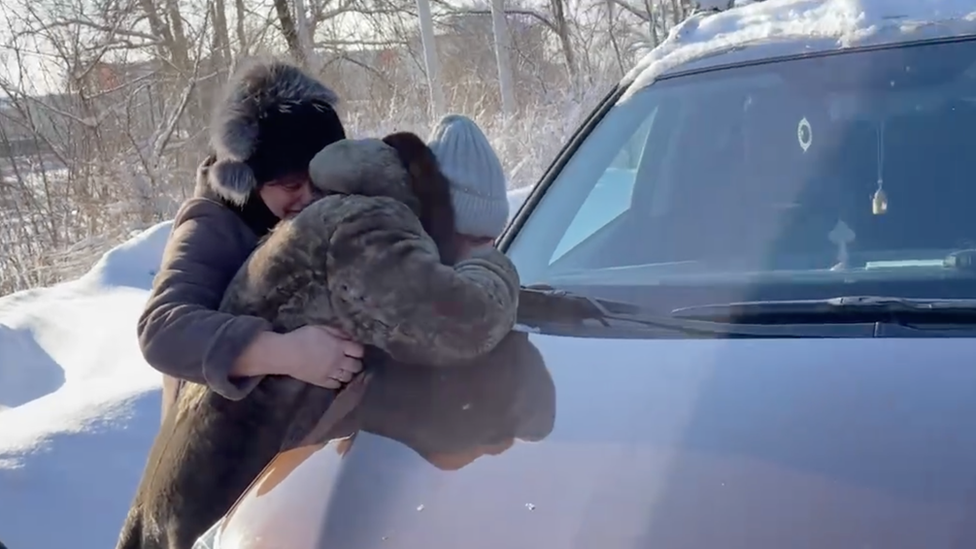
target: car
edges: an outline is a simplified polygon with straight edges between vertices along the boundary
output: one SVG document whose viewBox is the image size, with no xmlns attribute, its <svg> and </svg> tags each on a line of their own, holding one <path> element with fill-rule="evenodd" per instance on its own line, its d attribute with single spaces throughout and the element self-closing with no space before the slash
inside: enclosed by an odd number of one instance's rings
<svg viewBox="0 0 976 549">
<path fill-rule="evenodd" d="M 378 371 L 363 395 L 350 402 L 344 426 L 313 443 L 281 454 L 197 545 L 211 549 L 417 549 L 421 548 L 794 549 L 808 548 L 951 549 L 976 546 L 976 108 L 976 3 L 942 1 L 772 0 L 690 17 L 612 90 L 576 133 L 522 205 L 497 245 L 515 262 L 523 281 L 517 329 L 500 346 L 468 368 Z"/>
</svg>

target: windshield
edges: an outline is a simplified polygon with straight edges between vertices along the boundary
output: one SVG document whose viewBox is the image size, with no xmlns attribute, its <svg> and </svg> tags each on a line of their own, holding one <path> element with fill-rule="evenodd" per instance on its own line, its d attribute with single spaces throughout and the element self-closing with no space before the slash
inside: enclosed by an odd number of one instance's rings
<svg viewBox="0 0 976 549">
<path fill-rule="evenodd" d="M 976 273 L 969 262 L 950 259 L 976 246 L 976 155 L 972 154 L 976 124 L 976 41 L 966 40 L 856 51 L 728 68 L 661 80 L 611 108 L 565 164 L 507 249 L 526 284 L 548 284 L 670 307 L 753 299 L 813 299 L 845 294 L 869 294 L 910 297 L 976 297 Z"/>
</svg>

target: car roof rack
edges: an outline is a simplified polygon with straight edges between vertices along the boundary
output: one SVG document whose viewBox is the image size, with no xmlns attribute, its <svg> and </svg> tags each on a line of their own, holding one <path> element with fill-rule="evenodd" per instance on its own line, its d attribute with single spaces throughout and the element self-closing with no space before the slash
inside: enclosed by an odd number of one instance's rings
<svg viewBox="0 0 976 549">
<path fill-rule="evenodd" d="M 733 8 L 745 6 L 751 4 L 764 2 L 766 0 L 698 0 L 693 14 L 703 14 L 720 13 Z"/>
</svg>

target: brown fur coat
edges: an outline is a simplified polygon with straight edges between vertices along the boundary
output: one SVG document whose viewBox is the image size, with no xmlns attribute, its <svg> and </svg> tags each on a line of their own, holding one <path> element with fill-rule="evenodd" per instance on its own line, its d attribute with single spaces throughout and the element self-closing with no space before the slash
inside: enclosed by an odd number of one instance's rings
<svg viewBox="0 0 976 549">
<path fill-rule="evenodd" d="M 465 362 L 491 351 L 510 331 L 515 321 L 519 289 L 519 277 L 508 259 L 492 247 L 479 250 L 450 264 L 453 223 L 447 184 L 428 148 L 413 134 L 395 134 L 384 139 L 344 140 L 325 148 L 311 163 L 312 180 L 325 195 L 292 220 L 283 222 L 254 252 L 231 282 L 220 309 L 224 312 L 262 317 L 283 333 L 311 323 L 339 327 L 367 346 L 366 365 L 392 357 L 401 362 L 443 367 Z M 117 549 L 184 549 L 227 511 L 252 480 L 279 451 L 300 442 L 331 404 L 336 393 L 285 377 L 268 376 L 244 400 L 230 401 L 202 384 L 186 384 L 159 431 Z"/>
</svg>

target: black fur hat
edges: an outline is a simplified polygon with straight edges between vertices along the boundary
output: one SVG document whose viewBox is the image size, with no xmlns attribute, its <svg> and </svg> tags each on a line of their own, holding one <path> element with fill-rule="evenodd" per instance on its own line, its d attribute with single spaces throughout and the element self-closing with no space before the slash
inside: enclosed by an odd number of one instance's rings
<svg viewBox="0 0 976 549">
<path fill-rule="evenodd" d="M 336 111 L 337 96 L 332 90 L 296 66 L 281 60 L 259 58 L 250 60 L 240 66 L 228 83 L 225 96 L 216 108 L 211 125 L 211 145 L 216 155 L 216 161 L 209 171 L 208 180 L 210 186 L 218 195 L 234 204 L 243 204 L 260 185 L 284 175 L 307 172 L 310 160 L 325 146 L 345 138 L 345 131 Z"/>
</svg>

